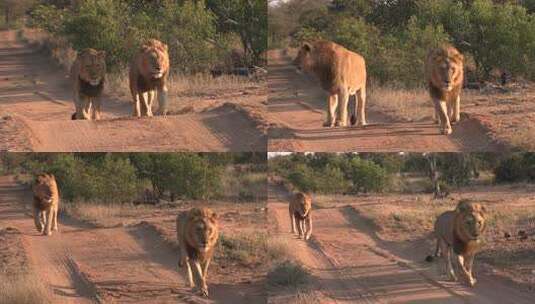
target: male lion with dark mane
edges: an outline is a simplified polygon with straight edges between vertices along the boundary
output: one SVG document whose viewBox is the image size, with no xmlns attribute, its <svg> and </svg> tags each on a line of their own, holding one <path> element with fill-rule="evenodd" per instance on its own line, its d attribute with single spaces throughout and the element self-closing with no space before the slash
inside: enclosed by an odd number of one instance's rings
<svg viewBox="0 0 535 304">
<path fill-rule="evenodd" d="M 76 119 L 97 120 L 101 118 L 101 111 L 102 95 L 104 87 L 106 71 L 105 51 L 99 51 L 89 48 L 81 50 L 71 68 L 71 79 L 73 82 L 73 97 L 76 111 L 72 114 L 71 119 Z"/>
<path fill-rule="evenodd" d="M 207 277 L 207 271 L 214 253 L 215 246 L 218 239 L 219 233 L 217 214 L 207 208 L 193 208 L 188 211 L 183 212 L 176 217 L 177 238 L 180 249 L 180 254 L 178 266 L 181 267 L 186 266 L 189 286 L 192 287 L 199 286 L 202 295 L 208 296 Z M 194 283 L 191 267 L 194 267 L 196 275 L 196 282 Z"/>
<path fill-rule="evenodd" d="M 323 89 L 329 93 L 328 104 L 327 119 L 323 126 L 327 127 L 342 126 L 347 126 L 348 122 L 348 106 L 350 95 L 356 95 L 355 102 L 357 103 L 352 107 L 351 120 L 351 125 L 357 124 L 364 127 L 367 124 L 365 115 L 366 95 L 366 68 L 364 58 L 360 55 L 332 42 L 322 40 L 310 43 L 304 43 L 300 49 L 298 54 L 294 61 L 296 68 L 312 74 L 318 79 Z M 358 110 L 358 119 L 353 111 Z"/>
<path fill-rule="evenodd" d="M 303 238 L 307 240 L 311 237 L 312 229 L 312 218 L 311 214 L 312 204 L 312 199 L 310 195 L 302 192 L 297 192 L 291 199 L 289 206 L 289 212 L 291 223 L 291 229 L 293 234 L 297 233 L 296 232 L 296 221 L 299 238 Z"/>
<path fill-rule="evenodd" d="M 448 276 L 452 281 L 458 280 L 451 262 L 452 255 L 456 255 L 458 264 L 461 272 L 471 287 L 475 286 L 476 280 L 472 273 L 473 264 L 476 253 L 480 251 L 484 243 L 482 235 L 486 227 L 486 208 L 480 204 L 462 200 L 458 204 L 455 210 L 442 213 L 436 220 L 434 233 L 437 239 L 437 243 L 434 256 L 438 257 L 440 252 L 444 259 L 444 267 Z M 431 261 L 433 257 L 428 257 L 427 260 Z"/>
<path fill-rule="evenodd" d="M 153 116 L 152 105 L 155 94 L 157 94 L 159 106 L 158 111 L 159 115 L 167 115 L 167 94 L 168 90 L 166 85 L 169 72 L 169 58 L 167 45 L 155 39 L 150 39 L 141 46 L 130 65 L 129 78 L 130 89 L 133 100 L 133 117 L 149 116 Z"/>
<path fill-rule="evenodd" d="M 451 123 L 455 123 L 460 121 L 460 96 L 462 88 L 464 76 L 464 71 L 463 67 L 464 57 L 456 48 L 450 45 L 444 45 L 440 47 L 429 51 L 426 62 L 425 67 L 426 80 L 429 88 L 429 92 L 435 108 L 434 116 L 439 124 L 443 134 L 448 135 L 452 133 Z"/>
<path fill-rule="evenodd" d="M 59 205 L 59 194 L 56 181 L 54 175 L 50 174 L 41 174 L 36 177 L 32 190 L 33 190 L 33 212 L 35 225 L 38 231 L 44 235 L 52 235 L 51 229 L 58 231 L 57 216 Z"/>
</svg>

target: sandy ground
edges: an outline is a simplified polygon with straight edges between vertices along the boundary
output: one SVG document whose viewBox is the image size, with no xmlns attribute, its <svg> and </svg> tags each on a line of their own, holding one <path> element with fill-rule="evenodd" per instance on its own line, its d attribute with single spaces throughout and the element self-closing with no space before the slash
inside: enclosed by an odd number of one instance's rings
<svg viewBox="0 0 535 304">
<path fill-rule="evenodd" d="M 0 32 L 0 118 L 0 150 L 21 151 L 221 151 L 265 151 L 267 143 L 266 134 L 253 115 L 249 115 L 248 108 L 229 104 L 207 109 L 199 113 L 186 113 L 179 115 L 138 119 L 130 117 L 131 107 L 129 102 L 105 95 L 103 107 L 103 121 L 71 121 L 70 117 L 74 110 L 71 94 L 70 80 L 43 55 L 21 43 L 17 42 L 13 31 Z M 251 100 L 262 99 L 262 96 L 251 96 Z"/>
<path fill-rule="evenodd" d="M 269 56 L 269 66 L 268 83 L 269 89 L 268 105 L 269 119 L 274 125 L 269 132 L 269 151 L 304 151 L 327 152 L 360 151 L 381 152 L 404 151 L 432 151 L 441 152 L 496 151 L 505 150 L 505 146 L 496 142 L 487 134 L 488 130 L 476 119 L 466 118 L 453 127 L 453 134 L 449 136 L 441 135 L 438 128 L 431 122 L 395 122 L 382 112 L 372 110 L 368 106 L 367 117 L 368 125 L 364 128 L 351 127 L 345 128 L 323 128 L 322 124 L 325 118 L 326 94 L 310 77 L 301 76 L 296 73 L 290 63 L 290 59 L 280 51 L 272 51 Z"/>
<path fill-rule="evenodd" d="M 186 287 L 184 272 L 177 272 L 177 253 L 150 224 L 145 223 L 107 228 L 99 228 L 65 217 L 60 217 L 59 225 L 60 232 L 48 237 L 40 236 L 35 229 L 31 215 L 31 192 L 16 183 L 12 177 L 0 177 L 0 222 L 3 227 L 14 227 L 22 233 L 24 247 L 32 271 L 46 283 L 52 291 L 54 303 L 263 303 L 265 298 L 258 285 L 240 283 L 240 277 L 235 274 L 224 281 L 212 278 L 209 282 L 210 299 L 201 298 L 191 292 L 190 288 Z M 167 214 L 164 219 L 152 217 L 153 222 L 167 222 L 171 215 Z"/>
<path fill-rule="evenodd" d="M 512 285 L 485 275 L 478 275 L 479 283 L 472 289 L 451 282 L 443 281 L 432 271 L 421 267 L 410 258 L 416 258 L 409 247 L 404 253 L 397 250 L 376 236 L 373 226 L 352 207 L 347 205 L 338 207 L 313 209 L 314 225 L 313 236 L 309 242 L 297 239 L 289 233 L 290 228 L 287 208 L 288 198 L 286 190 L 279 186 L 271 186 L 268 207 L 275 232 L 284 236 L 295 246 L 295 258 L 302 262 L 311 271 L 312 281 L 307 288 L 321 303 L 532 303 L 533 295 L 520 291 Z M 288 303 L 288 291 L 270 294 L 269 303 Z M 368 205 L 375 204 L 379 208 L 379 202 L 371 203 L 367 200 Z"/>
</svg>

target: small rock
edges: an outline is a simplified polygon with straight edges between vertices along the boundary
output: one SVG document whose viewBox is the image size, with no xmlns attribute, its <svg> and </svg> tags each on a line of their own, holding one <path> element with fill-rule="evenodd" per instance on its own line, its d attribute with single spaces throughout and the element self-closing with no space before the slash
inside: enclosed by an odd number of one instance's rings
<svg viewBox="0 0 535 304">
<path fill-rule="evenodd" d="M 509 232 L 504 232 L 504 238 L 508 239 L 512 236 L 511 235 Z"/>
</svg>

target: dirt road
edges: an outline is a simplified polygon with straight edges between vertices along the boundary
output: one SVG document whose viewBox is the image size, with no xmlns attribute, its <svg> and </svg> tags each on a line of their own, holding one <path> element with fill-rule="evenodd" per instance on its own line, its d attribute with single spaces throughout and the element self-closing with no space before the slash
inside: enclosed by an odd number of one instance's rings
<svg viewBox="0 0 535 304">
<path fill-rule="evenodd" d="M 266 151 L 266 135 L 259 130 L 258 123 L 250 119 L 249 116 L 231 106 L 224 106 L 197 113 L 138 119 L 130 117 L 131 107 L 128 101 L 106 96 L 103 105 L 104 119 L 100 121 L 71 121 L 70 117 L 74 110 L 70 82 L 66 75 L 53 65 L 46 56 L 17 41 L 15 31 L 2 31 L 0 35 L 0 110 L 0 150 L 23 151 L 153 151 Z"/>
<path fill-rule="evenodd" d="M 313 209 L 314 228 L 311 240 L 307 242 L 296 238 L 289 233 L 290 226 L 287 206 L 288 196 L 284 189 L 271 186 L 268 206 L 278 234 L 287 240 L 295 249 L 294 254 L 312 273 L 311 292 L 322 303 L 482 303 L 532 303 L 532 298 L 508 285 L 484 276 L 478 276 L 479 282 L 475 288 L 470 289 L 451 282 L 442 281 L 433 273 L 395 255 L 375 237 L 372 230 L 352 207 Z M 269 302 L 275 304 L 285 302 L 278 300 L 278 295 L 272 295 Z"/>
<path fill-rule="evenodd" d="M 441 152 L 472 151 L 499 151 L 505 148 L 501 145 L 496 143 L 487 136 L 487 132 L 476 119 L 464 119 L 454 127 L 453 135 L 447 136 L 441 135 L 437 127 L 431 122 L 394 122 L 382 113 L 371 110 L 368 104 L 367 119 L 369 125 L 364 128 L 323 128 L 322 124 L 325 118 L 326 95 L 315 81 L 296 73 L 287 56 L 283 55 L 281 51 L 273 51 L 269 57 L 269 69 L 268 78 L 269 92 L 268 105 L 269 119 L 276 125 L 270 130 L 269 151 L 299 151 L 332 152 L 355 151 L 383 152 L 414 151 L 420 152 L 429 151 Z"/>
<path fill-rule="evenodd" d="M 30 261 L 30 267 L 52 290 L 54 303 L 116 303 L 184 303 L 249 303 L 241 288 L 227 284 L 223 285 L 209 284 L 211 296 L 209 301 L 191 293 L 191 289 L 186 287 L 183 272 L 177 272 L 177 253 L 166 245 L 154 231 L 142 225 L 127 227 L 105 228 L 95 228 L 65 217 L 60 217 L 59 225 L 60 232 L 48 237 L 40 236 L 34 227 L 30 208 L 32 199 L 31 192 L 17 184 L 11 177 L 0 177 L 0 226 L 16 228 L 23 233 L 25 251 Z"/>
</svg>

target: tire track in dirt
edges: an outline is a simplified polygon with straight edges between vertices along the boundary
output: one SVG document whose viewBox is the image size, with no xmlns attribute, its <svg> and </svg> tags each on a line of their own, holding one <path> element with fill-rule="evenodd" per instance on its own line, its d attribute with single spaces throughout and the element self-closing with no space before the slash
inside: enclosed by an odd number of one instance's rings
<svg viewBox="0 0 535 304">
<path fill-rule="evenodd" d="M 227 286 L 228 291 L 215 290 L 210 299 L 205 299 L 192 294 L 191 289 L 186 286 L 182 271 L 177 272 L 177 252 L 173 250 L 160 238 L 142 225 L 127 227 L 105 228 L 96 228 L 62 216 L 59 222 L 60 232 L 46 238 L 38 234 L 34 227 L 30 208 L 32 200 L 31 192 L 24 187 L 17 184 L 12 177 L 0 177 L 0 221 L 3 226 L 17 228 L 23 235 L 24 246 L 30 262 L 30 268 L 47 283 L 52 292 L 55 303 L 145 303 L 189 303 L 196 304 L 219 303 L 243 303 L 239 301 L 229 302 L 225 296 L 232 293 L 232 286 Z"/>
<path fill-rule="evenodd" d="M 0 123 L 0 135 L 0 146 L 0 150 L 63 151 L 81 151 L 85 152 L 98 151 L 232 151 L 265 151 L 267 147 L 267 136 L 258 125 L 259 121 L 251 120 L 247 115 L 231 106 L 225 105 L 202 112 L 140 119 L 130 117 L 131 105 L 127 102 L 105 95 L 103 105 L 103 121 L 73 121 L 69 119 L 74 110 L 70 82 L 66 76 L 50 63 L 50 59 L 16 40 L 14 31 L 2 31 L 0 35 L 0 73 L 0 117 L 8 116 L 13 119 Z M 13 133 L 25 138 L 25 141 L 14 141 Z"/>
<path fill-rule="evenodd" d="M 326 95 L 314 81 L 296 73 L 289 60 L 281 51 L 272 51 L 269 57 L 269 68 L 268 79 L 269 93 L 268 104 L 269 120 L 275 125 L 270 130 L 269 151 L 332 152 L 354 151 L 367 152 L 388 152 L 409 151 L 420 152 L 433 151 L 437 152 L 500 151 L 506 149 L 503 145 L 496 143 L 487 135 L 488 130 L 475 120 L 466 118 L 454 127 L 453 135 L 447 136 L 441 135 L 437 127 L 431 121 L 410 123 L 393 121 L 378 111 L 367 110 L 368 124 L 366 127 L 330 128 L 321 127 L 325 117 Z"/>
<path fill-rule="evenodd" d="M 320 303 L 518 303 L 529 303 L 528 296 L 483 276 L 475 289 L 465 288 L 456 283 L 437 281 L 432 275 L 412 266 L 409 262 L 397 257 L 375 241 L 361 222 L 357 226 L 354 221 L 365 222 L 349 208 L 313 209 L 314 227 L 311 241 L 307 243 L 294 237 L 289 233 L 290 225 L 288 210 L 288 198 L 285 190 L 270 185 L 270 198 L 268 208 L 278 233 L 289 242 L 297 259 L 310 269 L 313 277 L 312 290 Z M 283 303 L 277 301 L 277 295 L 272 295 L 270 303 Z"/>
</svg>

